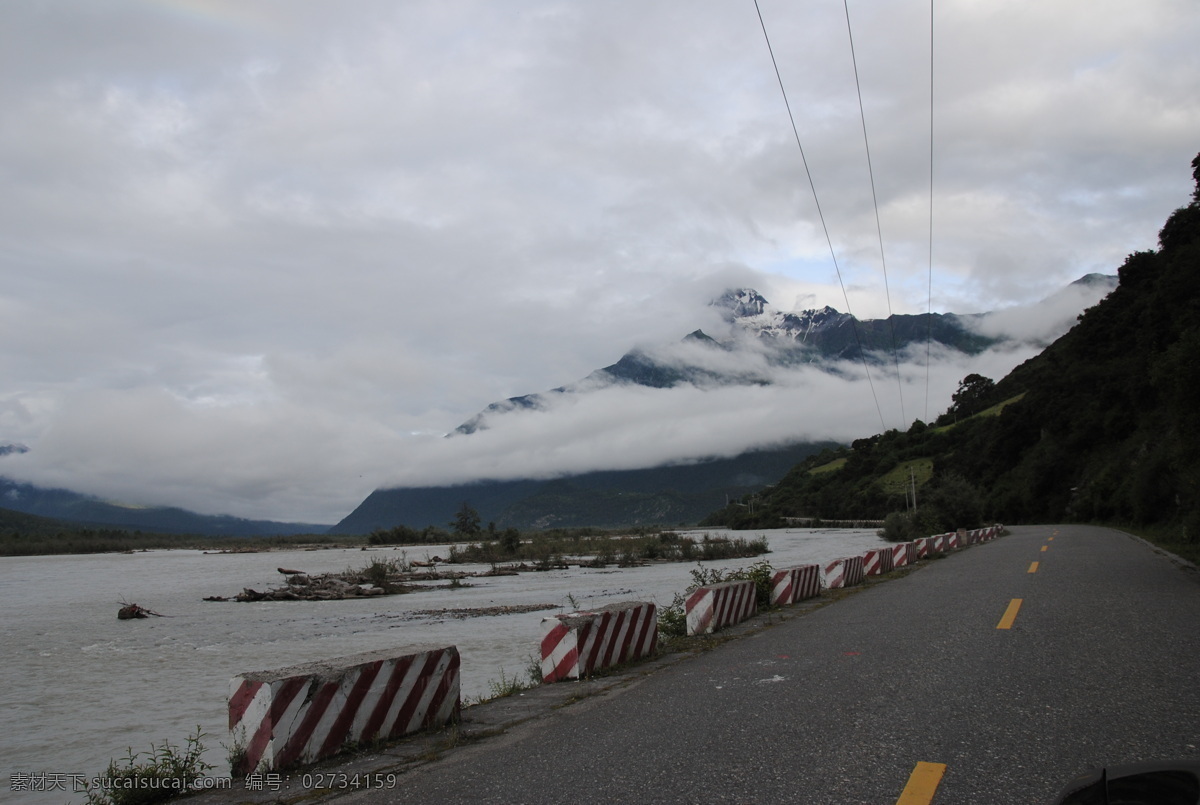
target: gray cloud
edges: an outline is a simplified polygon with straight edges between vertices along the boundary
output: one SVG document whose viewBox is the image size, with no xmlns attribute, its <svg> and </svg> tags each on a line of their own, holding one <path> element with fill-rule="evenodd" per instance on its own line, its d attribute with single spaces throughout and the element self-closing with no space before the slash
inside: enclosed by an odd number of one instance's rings
<svg viewBox="0 0 1200 805">
<path fill-rule="evenodd" d="M 576 380 L 635 346 L 670 342 L 705 322 L 704 303 L 730 285 L 756 286 L 775 302 L 846 308 L 752 8 L 730 3 L 357 3 L 196 1 L 85 7 L 67 1 L 0 6 L 6 64 L 0 82 L 0 440 L 28 443 L 31 453 L 3 458 L 3 472 L 124 499 L 283 519 L 336 520 L 385 479 L 420 477 L 436 438 L 492 401 Z M 1129 251 L 1152 247 L 1165 214 L 1186 200 L 1200 117 L 1196 16 L 1184 1 L 996 7 L 963 2 L 938 3 L 933 308 L 960 312 L 1004 309 L 1041 298 L 1086 272 L 1113 271 Z M 842 8 L 763 1 L 762 6 L 856 316 L 888 313 Z M 928 301 L 928 7 L 891 0 L 852 8 L 894 312 L 922 312 Z M 660 403 L 612 392 L 608 415 L 643 435 L 621 460 L 661 458 L 694 443 L 717 451 L 740 439 L 783 438 L 771 425 L 755 437 L 735 427 L 737 404 L 723 395 L 670 394 L 679 438 L 651 450 Z M 599 411 L 583 408 L 513 432 L 509 464 L 558 471 L 603 452 L 586 433 L 625 443 Z M 832 434 L 858 435 L 855 401 L 838 422 L 805 414 Z M 745 400 L 769 424 L 785 399 L 761 390 Z M 788 386 L 802 399 L 820 399 L 829 377 L 795 377 Z M 702 411 L 722 436 L 700 439 Z M 943 409 L 956 377 L 939 386 Z"/>
</svg>

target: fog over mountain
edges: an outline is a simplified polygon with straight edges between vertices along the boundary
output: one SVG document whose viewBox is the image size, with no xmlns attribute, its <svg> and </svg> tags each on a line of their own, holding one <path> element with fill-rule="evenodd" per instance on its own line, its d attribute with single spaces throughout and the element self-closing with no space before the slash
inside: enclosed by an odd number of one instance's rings
<svg viewBox="0 0 1200 805">
<path fill-rule="evenodd" d="M 642 363 L 657 369 L 648 385 L 614 375 L 609 368 L 552 391 L 503 402 L 472 419 L 451 438 L 427 438 L 380 486 L 432 486 L 484 479 L 542 478 L 598 470 L 630 469 L 736 455 L 747 450 L 797 442 L 830 440 L 847 441 L 890 428 L 907 428 L 914 419 L 930 420 L 947 407 L 959 380 L 973 372 L 998 379 L 1071 327 L 1079 314 L 1115 288 L 1115 276 L 1089 275 L 1035 305 L 957 319 L 965 331 L 995 339 L 987 348 L 971 353 L 937 342 L 913 341 L 898 351 L 899 375 L 890 352 L 874 353 L 865 368 L 861 362 L 812 354 L 803 363 L 780 359 L 794 353 L 795 341 L 782 345 L 777 323 L 784 317 L 753 291 L 762 303 L 728 317 L 728 305 L 717 304 L 699 312 L 726 343 L 692 336 L 673 342 L 639 348 Z M 794 319 L 807 321 L 813 318 L 801 311 Z"/>
</svg>

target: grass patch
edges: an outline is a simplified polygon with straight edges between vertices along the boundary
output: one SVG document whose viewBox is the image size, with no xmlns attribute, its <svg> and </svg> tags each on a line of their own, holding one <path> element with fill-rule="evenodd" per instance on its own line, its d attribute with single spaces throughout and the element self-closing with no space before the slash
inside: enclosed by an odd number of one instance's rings
<svg viewBox="0 0 1200 805">
<path fill-rule="evenodd" d="M 981 417 L 998 416 L 1006 407 L 1023 399 L 1026 393 L 1022 393 L 983 410 L 962 421 L 968 421 L 977 417 Z M 938 433 L 943 433 L 948 431 L 960 424 L 956 422 L 947 425 L 931 428 L 929 432 Z"/>
<path fill-rule="evenodd" d="M 848 458 L 842 457 L 809 470 L 809 475 L 816 475 L 840 470 L 847 462 Z"/>
<path fill-rule="evenodd" d="M 89 805 L 150 805 L 171 800 L 185 795 L 200 787 L 196 782 L 214 767 L 200 759 L 204 749 L 201 729 L 197 727 L 196 732 L 187 738 L 184 747 L 180 748 L 165 742 L 159 747 L 152 747 L 149 753 L 134 753 L 131 747 L 123 761 L 111 760 L 105 773 L 98 777 L 99 786 L 89 783 L 85 802 Z"/>
<path fill-rule="evenodd" d="M 891 495 L 904 495 L 910 488 L 914 476 L 917 486 L 921 487 L 933 477 L 934 463 L 932 458 L 921 458 L 899 464 L 875 482 L 887 493 Z"/>
</svg>

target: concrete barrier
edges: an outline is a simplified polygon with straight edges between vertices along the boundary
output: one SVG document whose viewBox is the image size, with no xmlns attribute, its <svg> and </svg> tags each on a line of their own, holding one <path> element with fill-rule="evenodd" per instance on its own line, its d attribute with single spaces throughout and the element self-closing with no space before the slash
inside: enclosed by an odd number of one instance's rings
<svg viewBox="0 0 1200 805">
<path fill-rule="evenodd" d="M 918 558 L 918 549 L 915 541 L 896 544 L 891 549 L 892 553 L 893 569 L 915 564 Z"/>
<path fill-rule="evenodd" d="M 402 736 L 432 726 L 440 726 L 458 717 L 460 706 L 460 659 L 456 646 L 432 648 L 426 647 L 371 652 L 270 671 L 243 674 L 231 679 L 228 708 L 230 733 L 238 754 L 233 765 L 233 774 L 278 770 L 330 757 L 355 744 Z"/>
<path fill-rule="evenodd" d="M 788 605 L 817 596 L 820 592 L 820 565 L 811 564 L 776 570 L 772 576 L 771 606 Z"/>
<path fill-rule="evenodd" d="M 690 594 L 685 603 L 687 635 L 707 634 L 743 621 L 756 614 L 757 606 L 754 582 L 746 580 L 720 583 L 701 587 Z"/>
<path fill-rule="evenodd" d="M 838 559 L 826 564 L 823 569 L 823 582 L 825 587 L 831 589 L 837 589 L 861 584 L 864 579 L 864 565 L 862 556 L 855 556 Z"/>
<path fill-rule="evenodd" d="M 871 549 L 863 553 L 864 575 L 869 576 L 881 575 L 894 569 L 893 553 L 890 547 Z"/>
<path fill-rule="evenodd" d="M 648 602 L 627 602 L 610 605 L 595 611 L 570 613 L 542 618 L 541 660 L 542 682 L 547 683 L 587 677 L 598 670 L 652 655 L 657 647 L 658 634 L 656 605 Z"/>
</svg>

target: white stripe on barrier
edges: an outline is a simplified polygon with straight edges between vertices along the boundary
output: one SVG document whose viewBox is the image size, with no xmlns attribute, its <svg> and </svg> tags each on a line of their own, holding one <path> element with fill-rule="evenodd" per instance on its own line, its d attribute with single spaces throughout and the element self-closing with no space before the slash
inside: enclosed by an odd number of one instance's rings
<svg viewBox="0 0 1200 805">
<path fill-rule="evenodd" d="M 720 583 L 701 587 L 694 591 L 685 602 L 685 612 L 688 635 L 707 634 L 747 619 L 755 614 L 757 605 L 754 583 L 747 580 Z"/>
<path fill-rule="evenodd" d="M 854 556 L 834 560 L 823 567 L 823 582 L 826 588 L 837 589 L 862 584 L 864 577 L 863 556 Z"/>
<path fill-rule="evenodd" d="M 820 565 L 811 564 L 781 569 L 773 572 L 771 584 L 771 606 L 789 605 L 818 595 L 820 591 Z"/>
<path fill-rule="evenodd" d="M 892 571 L 894 567 L 892 548 L 886 547 L 868 550 L 863 554 L 864 566 L 864 576 L 870 576 L 879 575 Z"/>
<path fill-rule="evenodd" d="M 652 655 L 657 645 L 657 608 L 652 602 L 628 602 L 608 606 L 593 612 L 576 612 L 544 618 L 542 622 L 541 663 L 543 682 L 585 678 L 598 670 Z"/>
</svg>

